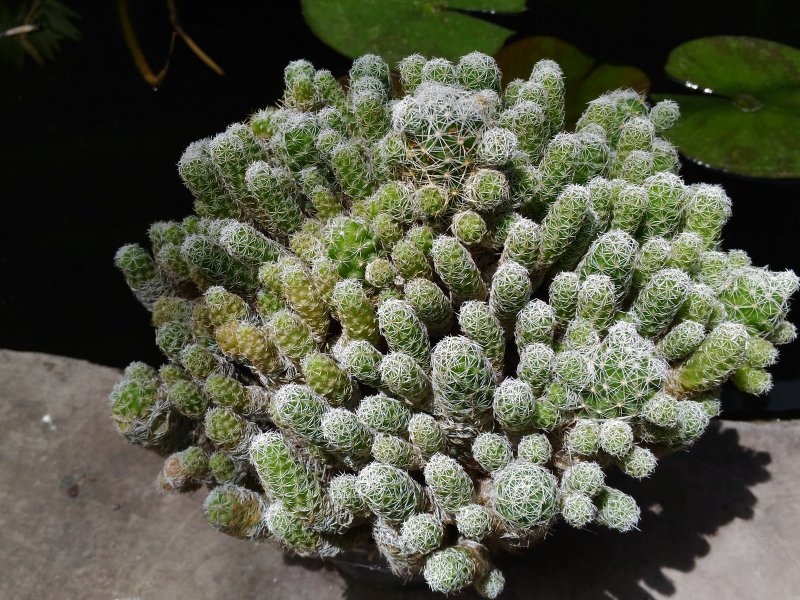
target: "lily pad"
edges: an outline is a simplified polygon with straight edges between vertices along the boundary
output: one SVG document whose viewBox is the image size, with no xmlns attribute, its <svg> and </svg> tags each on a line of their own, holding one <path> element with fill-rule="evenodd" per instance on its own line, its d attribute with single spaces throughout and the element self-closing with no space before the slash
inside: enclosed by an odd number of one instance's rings
<svg viewBox="0 0 800 600">
<path fill-rule="evenodd" d="M 302 0 L 303 14 L 308 25 L 321 40 L 336 50 L 350 57 L 356 57 L 366 53 L 379 53 L 391 66 L 409 54 L 420 53 L 427 56 L 454 59 L 475 50 L 494 55 L 513 31 L 482 19 L 470 13 L 513 13 L 525 11 L 525 0 Z"/>
<path fill-rule="evenodd" d="M 770 178 L 800 178 L 800 50 L 780 43 L 755 38 L 734 36 L 718 36 L 694 40 L 677 47 L 670 53 L 666 67 L 666 74 L 700 93 L 693 95 L 657 95 L 653 99 L 670 98 L 680 103 L 681 119 L 666 135 L 688 159 L 720 170 L 753 177 Z"/>
<path fill-rule="evenodd" d="M 558 38 L 546 36 L 525 37 L 506 46 L 497 53 L 496 58 L 503 72 L 504 84 L 516 78 L 527 79 L 534 64 L 541 59 L 552 59 L 559 63 L 565 75 L 566 83 L 566 120 L 568 126 L 572 126 L 584 110 L 587 102 L 606 92 L 619 88 L 632 88 L 641 93 L 647 93 L 651 83 L 644 72 L 632 66 L 624 66 L 601 63 L 585 54 L 574 46 Z"/>
</svg>

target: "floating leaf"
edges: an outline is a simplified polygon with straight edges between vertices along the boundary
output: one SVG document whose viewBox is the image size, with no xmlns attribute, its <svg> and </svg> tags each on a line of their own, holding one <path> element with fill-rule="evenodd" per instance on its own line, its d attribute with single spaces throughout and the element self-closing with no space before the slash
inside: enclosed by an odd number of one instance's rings
<svg viewBox="0 0 800 600">
<path fill-rule="evenodd" d="M 666 134 L 688 159 L 714 168 L 752 177 L 777 178 L 800 178 L 800 58 L 800 50 L 783 44 L 749 37 L 718 36 L 693 40 L 674 49 L 667 58 L 666 73 L 693 89 L 701 91 L 703 95 L 660 95 L 656 98 L 670 97 L 681 106 L 681 120 Z"/>
<path fill-rule="evenodd" d="M 427 56 L 454 59 L 475 50 L 494 55 L 513 31 L 474 16 L 465 11 L 476 11 L 509 13 L 522 12 L 525 8 L 525 0 L 302 0 L 302 6 L 305 19 L 312 31 L 324 42 L 336 50 L 350 57 L 356 57 L 366 53 L 380 54 L 391 66 L 409 54 L 420 53 Z"/>
<path fill-rule="evenodd" d="M 650 82 L 646 74 L 638 68 L 600 63 L 583 53 L 576 47 L 558 38 L 546 36 L 532 36 L 512 43 L 500 50 L 496 56 L 503 73 L 505 84 L 516 78 L 527 79 L 534 64 L 541 59 L 552 59 L 559 63 L 565 75 L 566 81 L 566 118 L 568 126 L 573 125 L 585 108 L 587 102 L 608 91 L 620 88 L 632 88 L 643 94 L 649 90 Z"/>
</svg>

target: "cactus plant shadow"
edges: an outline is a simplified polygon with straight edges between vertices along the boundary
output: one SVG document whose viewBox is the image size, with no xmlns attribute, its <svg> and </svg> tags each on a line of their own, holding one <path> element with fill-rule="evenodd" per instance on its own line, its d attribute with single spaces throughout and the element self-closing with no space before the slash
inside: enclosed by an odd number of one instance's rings
<svg viewBox="0 0 800 600">
<path fill-rule="evenodd" d="M 753 516 L 756 498 L 749 488 L 769 480 L 770 453 L 741 446 L 738 432 L 716 420 L 690 452 L 680 452 L 664 458 L 652 479 L 637 483 L 616 473 L 609 474 L 610 483 L 635 497 L 643 510 L 639 531 L 623 534 L 595 527 L 583 532 L 563 526 L 556 529 L 553 536 L 528 553 L 517 557 L 499 557 L 497 563 L 506 575 L 505 599 L 530 598 L 533 589 L 537 598 L 586 598 L 607 597 L 634 600 L 673 595 L 679 592 L 665 570 L 691 571 L 699 559 L 714 551 L 708 538 L 736 519 L 750 520 Z M 400 585 L 388 578 L 360 577 L 348 579 L 347 599 L 412 600 L 435 597 L 422 585 Z M 464 597 L 478 597 L 470 591 Z"/>
</svg>

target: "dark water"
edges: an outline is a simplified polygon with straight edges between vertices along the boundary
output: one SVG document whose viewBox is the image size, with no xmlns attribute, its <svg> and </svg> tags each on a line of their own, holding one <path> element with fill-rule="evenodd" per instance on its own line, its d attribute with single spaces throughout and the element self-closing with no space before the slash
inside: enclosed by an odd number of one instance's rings
<svg viewBox="0 0 800 600">
<path fill-rule="evenodd" d="M 69 355 L 120 367 L 137 358 L 156 364 L 161 361 L 145 311 L 139 307 L 111 263 L 115 249 L 126 242 L 146 240 L 146 229 L 152 221 L 182 218 L 191 208 L 191 198 L 179 181 L 174 165 L 188 142 L 218 132 L 229 123 L 275 101 L 281 94 L 283 65 L 302 56 L 338 75 L 345 73 L 351 61 L 326 47 L 305 27 L 298 2 L 178 2 L 183 27 L 227 72 L 218 78 L 178 42 L 167 79 L 156 93 L 135 72 L 118 27 L 114 2 L 65 2 L 82 15 L 83 41 L 66 44 L 56 63 L 39 68 L 29 64 L 22 73 L 0 65 L 0 158 L 0 196 L 5 214 L 0 219 L 0 346 Z M 534 0 L 524 15 L 492 17 L 495 21 L 525 34 L 556 35 L 606 62 L 636 65 L 649 74 L 657 91 L 678 90 L 661 72 L 669 50 L 684 41 L 705 35 L 732 34 L 760 36 L 800 47 L 800 5 L 783 0 L 734 6 L 729 2 L 606 2 L 576 3 Z M 741 180 L 687 164 L 683 174 L 688 181 L 723 183 L 734 201 L 734 214 L 724 233 L 727 247 L 747 249 L 757 264 L 800 270 L 800 246 L 797 242 L 800 219 L 800 183 Z M 133 2 L 136 29 L 155 71 L 168 45 L 169 29 L 163 0 Z M 800 396 L 784 390 L 778 400 L 732 403 L 741 416 L 755 416 L 777 403 L 781 410 L 800 410 Z M 773 371 L 778 380 L 796 379 L 800 370 L 800 343 L 783 349 L 781 362 Z"/>
</svg>

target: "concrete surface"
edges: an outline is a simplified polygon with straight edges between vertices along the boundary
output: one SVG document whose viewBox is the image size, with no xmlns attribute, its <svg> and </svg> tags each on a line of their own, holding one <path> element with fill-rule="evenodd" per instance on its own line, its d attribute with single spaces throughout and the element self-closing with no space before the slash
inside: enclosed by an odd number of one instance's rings
<svg viewBox="0 0 800 600">
<path fill-rule="evenodd" d="M 286 559 L 275 547 L 236 541 L 212 530 L 205 523 L 200 507 L 203 495 L 171 496 L 159 494 L 153 481 L 162 461 L 157 455 L 129 445 L 112 430 L 105 399 L 119 372 L 73 359 L 0 350 L 0 533 L 0 600 L 51 599 L 296 599 L 405 600 L 435 597 L 419 587 L 401 587 L 379 582 L 348 580 L 326 564 Z M 561 530 L 529 555 L 500 561 L 509 582 L 504 599 L 602 598 L 795 599 L 800 593 L 800 459 L 800 422 L 756 423 L 716 422 L 690 453 L 681 453 L 665 459 L 652 479 L 641 484 L 622 479 L 618 485 L 635 496 L 643 507 L 641 531 L 623 535 L 595 529 L 589 531 Z"/>
</svg>

